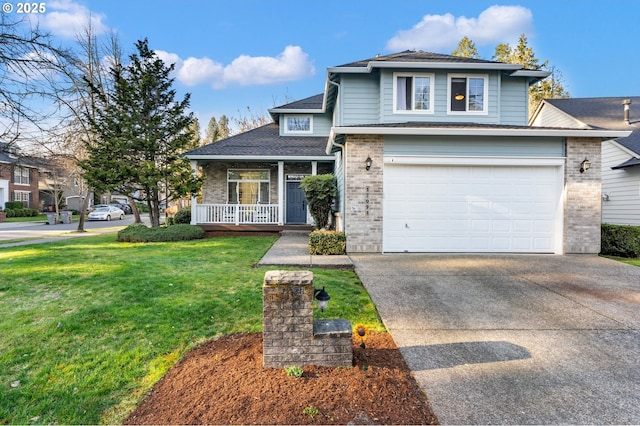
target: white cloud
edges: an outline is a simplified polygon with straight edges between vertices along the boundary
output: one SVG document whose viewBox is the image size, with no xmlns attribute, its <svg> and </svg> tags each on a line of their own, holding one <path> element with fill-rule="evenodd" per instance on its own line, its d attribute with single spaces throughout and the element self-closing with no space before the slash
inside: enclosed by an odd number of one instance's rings
<svg viewBox="0 0 640 426">
<path fill-rule="evenodd" d="M 455 17 L 451 14 L 437 15 L 425 15 L 421 21 L 408 30 L 401 30 L 387 42 L 386 50 L 395 51 L 410 49 L 417 49 L 433 51 L 453 50 L 464 36 L 468 37 L 479 46 L 490 44 L 511 43 L 518 39 L 520 34 L 530 32 L 533 27 L 533 17 L 530 10 L 521 6 L 495 6 L 488 7 L 477 18 Z"/>
<path fill-rule="evenodd" d="M 282 53 L 275 57 L 260 56 L 256 57 L 242 55 L 233 60 L 230 64 L 224 65 L 206 57 L 200 58 L 190 57 L 184 60 L 176 54 L 162 51 L 156 51 L 159 57 L 168 64 L 175 63 L 175 78 L 180 82 L 188 86 L 193 86 L 201 84 L 209 84 L 215 88 L 222 88 L 231 85 L 263 85 L 298 80 L 314 75 L 315 69 L 308 56 L 299 46 L 287 46 Z"/>
<path fill-rule="evenodd" d="M 107 31 L 109 27 L 103 21 L 107 15 L 93 13 L 85 6 L 75 3 L 71 0 L 53 0 L 46 3 L 47 13 L 42 16 L 40 22 L 43 27 L 58 36 L 69 39 L 75 39 L 78 34 L 82 34 L 84 30 L 90 26 L 95 35 L 99 35 Z"/>
</svg>

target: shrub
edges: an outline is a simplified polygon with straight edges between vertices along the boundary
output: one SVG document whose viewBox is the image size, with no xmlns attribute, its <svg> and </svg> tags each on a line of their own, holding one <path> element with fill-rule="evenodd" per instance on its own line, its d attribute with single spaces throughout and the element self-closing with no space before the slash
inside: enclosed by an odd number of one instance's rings
<svg viewBox="0 0 640 426">
<path fill-rule="evenodd" d="M 190 224 L 191 222 L 191 209 L 182 209 L 175 214 L 173 218 L 173 223 L 176 224 Z"/>
<path fill-rule="evenodd" d="M 601 254 L 606 255 L 630 258 L 640 258 L 640 226 L 615 225 L 607 224 L 602 224 L 601 229 Z"/>
<path fill-rule="evenodd" d="M 24 207 L 21 201 L 7 201 L 5 204 L 5 209 L 21 209 Z"/>
<path fill-rule="evenodd" d="M 292 377 L 298 378 L 302 377 L 304 372 L 302 368 L 298 366 L 292 366 L 285 368 L 285 369 L 287 376 Z"/>
<path fill-rule="evenodd" d="M 316 229 L 322 229 L 326 227 L 329 219 L 329 215 L 334 197 L 336 193 L 336 186 L 334 176 L 331 174 L 308 176 L 302 179 L 300 186 L 305 193 L 310 212 L 315 222 Z"/>
<path fill-rule="evenodd" d="M 6 208 L 5 210 L 7 217 L 34 217 L 38 215 L 38 210 L 34 209 L 24 208 L 20 207 L 18 208 Z"/>
<path fill-rule="evenodd" d="M 312 232 L 309 236 L 310 254 L 315 255 L 341 255 L 346 253 L 346 235 L 342 232 L 322 230 L 317 230 Z"/>
<path fill-rule="evenodd" d="M 120 242 L 164 242 L 183 241 L 204 238 L 204 232 L 199 226 L 181 224 L 168 227 L 150 228 L 143 224 L 132 224 L 118 232 L 117 240 Z"/>
</svg>

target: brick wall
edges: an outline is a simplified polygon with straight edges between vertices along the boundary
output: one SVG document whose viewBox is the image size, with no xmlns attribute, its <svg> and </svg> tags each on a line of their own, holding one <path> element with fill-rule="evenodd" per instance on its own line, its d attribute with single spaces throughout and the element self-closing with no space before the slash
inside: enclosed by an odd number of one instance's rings
<svg viewBox="0 0 640 426">
<path fill-rule="evenodd" d="M 566 144 L 565 183 L 564 236 L 564 253 L 569 254 L 596 254 L 600 252 L 601 244 L 601 144 L 600 138 L 568 138 Z M 592 163 L 589 170 L 583 173 L 579 172 L 580 164 L 586 158 Z"/>
<path fill-rule="evenodd" d="M 345 209 L 343 213 L 347 243 L 347 252 L 351 253 L 362 252 L 382 252 L 383 184 L 383 136 L 377 135 L 349 135 L 345 143 Z M 370 170 L 365 170 L 365 162 L 368 156 L 373 160 Z"/>
</svg>

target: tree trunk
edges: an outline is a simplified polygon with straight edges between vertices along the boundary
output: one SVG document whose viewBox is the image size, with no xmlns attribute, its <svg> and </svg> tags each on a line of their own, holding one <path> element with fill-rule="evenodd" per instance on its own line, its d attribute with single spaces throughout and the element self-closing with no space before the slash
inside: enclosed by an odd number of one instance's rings
<svg viewBox="0 0 640 426">
<path fill-rule="evenodd" d="M 135 223 L 142 223 L 140 213 L 135 202 L 135 201 L 131 195 L 129 195 L 128 198 L 135 220 Z"/>
<path fill-rule="evenodd" d="M 80 216 L 77 229 L 76 232 L 86 232 L 84 228 L 85 221 L 87 208 L 88 207 L 89 197 L 89 192 L 90 194 L 89 190 L 86 195 L 83 198 L 83 202 L 81 203 L 81 207 Z"/>
</svg>

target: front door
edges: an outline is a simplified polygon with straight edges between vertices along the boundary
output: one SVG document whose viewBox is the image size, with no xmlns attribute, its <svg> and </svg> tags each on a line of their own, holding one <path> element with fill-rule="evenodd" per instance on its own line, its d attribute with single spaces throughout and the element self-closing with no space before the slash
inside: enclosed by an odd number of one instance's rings
<svg viewBox="0 0 640 426">
<path fill-rule="evenodd" d="M 307 211 L 307 204 L 304 192 L 299 186 L 301 182 L 287 182 L 286 187 L 287 194 L 286 215 L 286 223 L 306 223 Z"/>
</svg>

